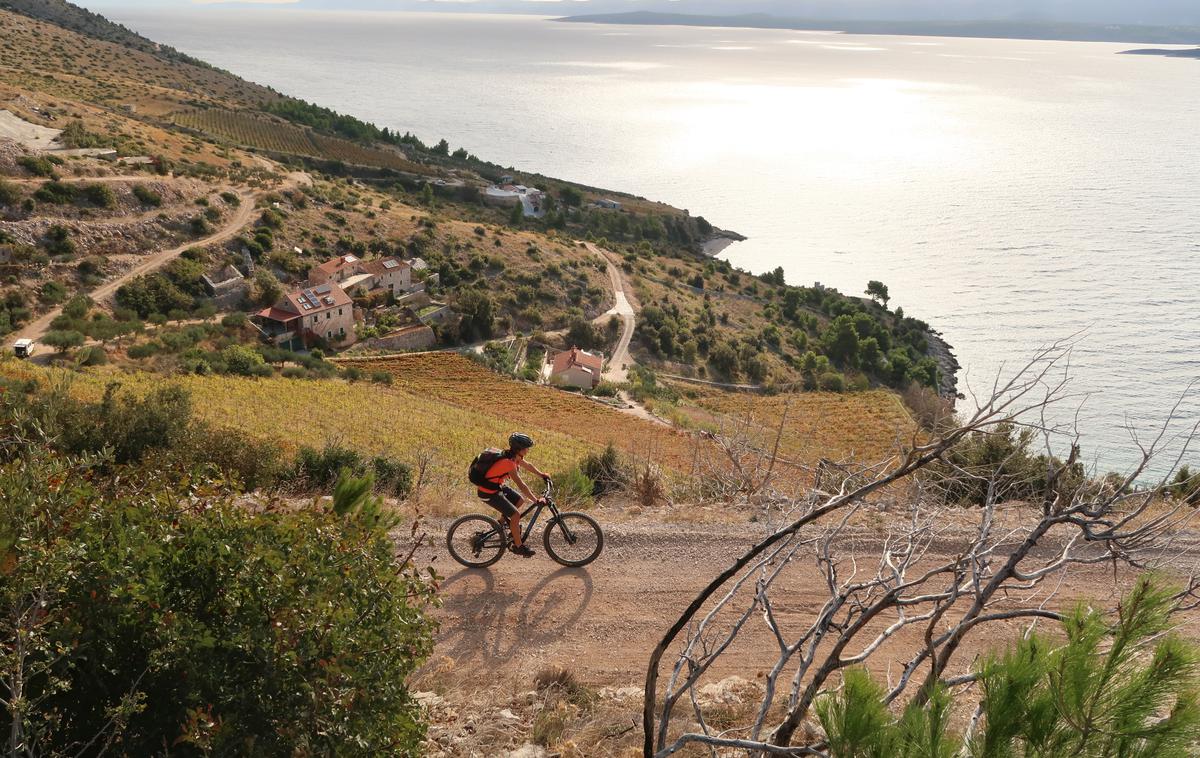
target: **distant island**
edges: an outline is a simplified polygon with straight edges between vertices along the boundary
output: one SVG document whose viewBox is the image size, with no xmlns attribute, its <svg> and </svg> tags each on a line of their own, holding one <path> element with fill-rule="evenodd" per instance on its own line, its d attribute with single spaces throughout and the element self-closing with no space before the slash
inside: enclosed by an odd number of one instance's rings
<svg viewBox="0 0 1200 758">
<path fill-rule="evenodd" d="M 751 14 L 716 16 L 638 11 L 622 13 L 581 15 L 555 19 L 564 22 L 639 25 L 660 25 L 825 31 L 858 34 L 1025 39 L 1040 40 L 1118 42 L 1153 44 L 1200 44 L 1200 26 L 1153 26 L 1118 24 L 1108 25 L 1075 23 L 1003 21 L 899 21 L 877 20 L 825 20 L 782 17 L 765 14 Z M 1179 54 L 1174 50 L 1163 54 Z"/>
<path fill-rule="evenodd" d="M 1152 49 L 1138 49 L 1122 51 L 1122 54 L 1139 55 L 1154 55 L 1170 57 L 1193 58 L 1200 59 L 1200 48 L 1179 50 L 1177 49 Z"/>
</svg>

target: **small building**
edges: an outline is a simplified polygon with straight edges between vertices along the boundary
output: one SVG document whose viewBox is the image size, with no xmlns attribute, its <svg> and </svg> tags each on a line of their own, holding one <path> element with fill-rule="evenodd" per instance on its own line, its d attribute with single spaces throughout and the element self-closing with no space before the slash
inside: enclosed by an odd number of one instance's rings
<svg viewBox="0 0 1200 758">
<path fill-rule="evenodd" d="M 511 207 L 520 203 L 523 207 L 525 216 L 535 217 L 540 216 L 544 213 L 545 199 L 545 193 L 539 189 L 513 184 L 502 184 L 487 187 L 483 192 L 483 199 L 486 204 L 497 206 Z"/>
<path fill-rule="evenodd" d="M 257 313 L 253 318 L 267 339 L 274 344 L 295 349 L 301 346 L 308 347 L 320 339 L 335 347 L 347 347 L 356 341 L 354 309 L 350 296 L 337 284 L 329 283 L 288 293 L 278 304 Z"/>
<path fill-rule="evenodd" d="M 385 290 L 395 295 L 400 295 L 412 290 L 412 274 L 413 266 L 408 262 L 392 257 L 368 261 L 364 261 L 356 256 L 348 254 L 321 264 L 310 271 L 309 278 L 310 284 L 316 286 L 334 282 L 347 292 L 365 294 L 378 290 Z"/>
<path fill-rule="evenodd" d="M 558 353 L 552 360 L 549 380 L 552 384 L 583 389 L 593 389 L 600 384 L 604 357 L 603 354 L 585 351 L 573 346 L 571 349 Z"/>
<path fill-rule="evenodd" d="M 620 202 L 609 198 L 602 198 L 594 201 L 594 206 L 601 208 L 613 210 L 621 210 L 622 206 Z"/>
<path fill-rule="evenodd" d="M 234 265 L 227 265 L 222 269 L 210 275 L 203 275 L 202 280 L 207 291 L 217 302 L 217 308 L 232 308 L 238 306 L 248 291 L 248 284 L 240 271 Z"/>
</svg>

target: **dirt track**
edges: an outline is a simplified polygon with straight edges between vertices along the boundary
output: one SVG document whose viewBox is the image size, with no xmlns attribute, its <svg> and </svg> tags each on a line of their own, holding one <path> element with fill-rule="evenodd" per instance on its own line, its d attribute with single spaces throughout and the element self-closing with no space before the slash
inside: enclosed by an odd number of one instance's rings
<svg viewBox="0 0 1200 758">
<path fill-rule="evenodd" d="M 596 563 L 585 569 L 562 569 L 543 553 L 537 532 L 538 555 L 530 560 L 508 555 L 490 569 L 466 570 L 453 563 L 442 544 L 446 523 L 431 524 L 429 530 L 436 547 L 419 555 L 445 577 L 441 593 L 445 606 L 435 613 L 442 624 L 431 666 L 471 679 L 476 686 L 528 683 L 540 668 L 552 664 L 565 665 L 584 681 L 596 685 L 640 685 L 650 650 L 699 590 L 764 533 L 754 524 L 735 525 L 621 524 L 604 522 L 607 547 Z M 781 580 L 772 597 L 777 617 L 785 633 L 808 624 L 827 597 L 810 554 L 797 557 L 795 572 Z M 755 622 L 712 671 L 713 680 L 735 675 L 751 678 L 774 661 L 775 643 L 764 624 Z M 1120 594 L 1110 566 L 1075 570 L 1051 606 L 1068 607 L 1084 597 L 1111 608 Z M 993 623 L 983 640 L 968 638 L 967 653 L 959 659 L 969 664 L 973 647 L 1013 640 L 1023 627 L 1014 621 L 1004 630 Z M 920 643 L 920 628 L 910 626 L 894 643 L 909 652 Z M 954 556 L 956 544 L 937 545 L 929 560 Z M 860 554 L 869 555 L 878 541 L 866 535 L 859 544 Z M 668 668 L 674 660 L 668 655 L 663 664 Z"/>
</svg>

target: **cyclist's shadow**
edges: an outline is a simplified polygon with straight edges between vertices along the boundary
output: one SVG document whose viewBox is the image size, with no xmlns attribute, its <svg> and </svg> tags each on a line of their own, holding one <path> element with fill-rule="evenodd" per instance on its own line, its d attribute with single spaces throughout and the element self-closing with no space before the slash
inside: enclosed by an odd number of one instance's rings
<svg viewBox="0 0 1200 758">
<path fill-rule="evenodd" d="M 446 605 L 460 610 L 458 622 L 442 625 L 443 636 L 439 646 L 445 645 L 444 653 L 458 662 L 476 659 L 486 663 L 503 663 L 521 648 L 534 648 L 568 637 L 588 607 L 593 594 L 593 580 L 587 569 L 563 567 L 543 578 L 523 596 L 517 591 L 500 592 L 496 590 L 494 576 L 490 570 L 464 569 L 442 581 L 440 589 L 443 598 L 449 598 L 448 587 L 474 580 L 480 585 L 476 590 L 465 589 L 456 594 L 457 601 Z"/>
</svg>

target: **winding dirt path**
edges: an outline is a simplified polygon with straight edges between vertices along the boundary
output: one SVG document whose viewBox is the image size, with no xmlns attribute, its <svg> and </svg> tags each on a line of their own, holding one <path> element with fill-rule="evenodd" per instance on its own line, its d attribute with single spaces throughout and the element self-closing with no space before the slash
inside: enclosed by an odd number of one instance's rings
<svg viewBox="0 0 1200 758">
<path fill-rule="evenodd" d="M 615 383 L 621 383 L 627 380 L 629 366 L 632 362 L 629 352 L 629 348 L 636 325 L 636 309 L 627 294 L 625 281 L 618 265 L 614 262 L 612 253 L 589 242 L 583 242 L 584 246 L 591 252 L 605 260 L 614 295 L 614 307 L 599 317 L 598 322 L 614 315 L 619 316 L 623 322 L 622 334 L 602 373 L 602 379 Z"/>
</svg>

